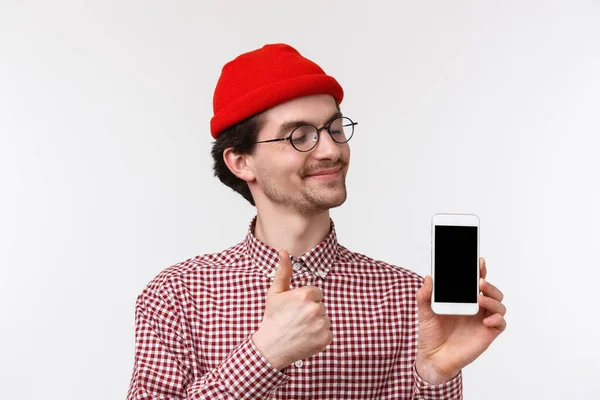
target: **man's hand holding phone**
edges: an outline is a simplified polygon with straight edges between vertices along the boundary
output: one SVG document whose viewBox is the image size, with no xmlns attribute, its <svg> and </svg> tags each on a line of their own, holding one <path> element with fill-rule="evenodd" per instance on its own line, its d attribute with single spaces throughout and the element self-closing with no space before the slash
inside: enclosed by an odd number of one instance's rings
<svg viewBox="0 0 600 400">
<path fill-rule="evenodd" d="M 504 316 L 507 308 L 502 304 L 503 296 L 501 291 L 485 280 L 487 273 L 485 259 L 479 258 L 480 279 L 479 286 L 481 293 L 477 299 L 480 308 L 476 315 L 441 315 L 434 313 L 431 307 L 433 284 L 431 276 L 426 276 L 424 284 L 417 293 L 419 328 L 416 364 L 417 372 L 422 379 L 431 384 L 440 384 L 451 380 L 465 367 L 481 355 L 506 327 Z"/>
</svg>

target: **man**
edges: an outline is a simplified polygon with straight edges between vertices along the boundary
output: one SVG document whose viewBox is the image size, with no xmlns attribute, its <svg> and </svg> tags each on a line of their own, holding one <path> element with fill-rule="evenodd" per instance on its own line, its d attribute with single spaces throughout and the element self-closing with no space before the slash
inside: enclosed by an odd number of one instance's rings
<svg viewBox="0 0 600 400">
<path fill-rule="evenodd" d="M 345 180 L 350 160 L 349 142 L 358 124 L 339 111 L 344 92 L 336 80 L 287 44 L 273 44 L 244 54 L 225 65 L 214 94 L 214 115 L 211 121 L 211 132 L 216 141 L 212 151 L 217 177 L 257 208 L 257 215 L 251 222 L 246 239 L 221 253 L 202 255 L 166 269 L 147 286 L 138 299 L 136 309 L 136 356 L 128 399 L 462 399 L 462 368 L 477 358 L 506 327 L 501 292 L 482 278 L 478 316 L 436 316 L 430 306 L 432 279 L 354 252 L 339 244 L 329 210 L 342 204 L 346 198 Z M 480 260 L 481 278 L 486 276 L 485 260 Z"/>
</svg>

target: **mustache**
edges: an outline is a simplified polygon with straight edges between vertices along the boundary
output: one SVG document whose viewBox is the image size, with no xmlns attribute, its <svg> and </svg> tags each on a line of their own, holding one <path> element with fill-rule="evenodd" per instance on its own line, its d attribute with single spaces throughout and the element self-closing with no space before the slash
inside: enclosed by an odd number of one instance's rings
<svg viewBox="0 0 600 400">
<path fill-rule="evenodd" d="M 348 164 L 348 162 L 344 160 L 339 160 L 336 162 L 323 162 L 316 164 L 313 165 L 309 167 L 304 171 L 302 172 L 302 176 L 305 177 L 315 172 L 316 171 L 324 169 L 345 168 Z"/>
</svg>

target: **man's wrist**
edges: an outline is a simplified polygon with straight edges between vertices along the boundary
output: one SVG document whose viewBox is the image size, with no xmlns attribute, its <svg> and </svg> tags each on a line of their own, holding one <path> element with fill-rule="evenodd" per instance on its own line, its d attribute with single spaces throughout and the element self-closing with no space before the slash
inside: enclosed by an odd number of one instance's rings
<svg viewBox="0 0 600 400">
<path fill-rule="evenodd" d="M 424 381 L 431 385 L 438 385 L 443 384 L 452 380 L 459 374 L 460 370 L 454 371 L 448 373 L 444 373 L 435 368 L 432 362 L 425 360 L 417 358 L 415 365 L 416 370 L 419 377 Z"/>
<path fill-rule="evenodd" d="M 228 358 L 213 371 L 216 379 L 221 382 L 223 386 L 228 388 L 232 398 L 240 399 L 244 398 L 270 398 L 272 392 L 289 380 L 290 377 L 273 368 L 264 358 L 260 353 L 252 341 L 250 336 L 235 349 L 230 353 Z M 247 379 L 250 375 L 254 379 Z"/>
<path fill-rule="evenodd" d="M 273 351 L 274 347 L 267 344 L 263 342 L 262 337 L 258 331 L 251 335 L 251 339 L 255 346 L 262 356 L 266 359 L 268 363 L 276 369 L 281 371 L 291 364 L 291 362 L 287 362 L 286 360 L 282 359 L 281 354 L 276 351 Z"/>
</svg>

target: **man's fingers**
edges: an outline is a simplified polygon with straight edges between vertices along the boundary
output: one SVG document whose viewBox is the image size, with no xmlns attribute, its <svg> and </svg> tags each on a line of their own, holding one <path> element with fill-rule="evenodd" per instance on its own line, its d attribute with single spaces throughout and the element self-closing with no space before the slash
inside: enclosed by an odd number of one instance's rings
<svg viewBox="0 0 600 400">
<path fill-rule="evenodd" d="M 321 303 L 319 303 L 321 310 L 321 314 L 322 316 L 326 316 L 326 310 L 325 306 Z"/>
<path fill-rule="evenodd" d="M 480 279 L 480 289 L 481 291 L 485 296 L 490 297 L 496 300 L 501 302 L 503 300 L 504 296 L 502 292 L 497 288 L 493 285 L 487 281 L 483 280 L 485 279 Z"/>
<path fill-rule="evenodd" d="M 485 318 L 483 321 L 484 325 L 489 328 L 495 328 L 499 330 L 501 332 L 505 330 L 507 325 L 505 319 L 502 315 L 498 314 L 494 314 Z"/>
<path fill-rule="evenodd" d="M 481 256 L 479 261 L 480 273 L 480 278 L 484 278 L 484 280 L 487 275 L 487 269 L 485 259 L 482 257 Z"/>
<path fill-rule="evenodd" d="M 306 286 L 295 289 L 295 291 L 300 297 L 301 295 L 303 300 L 312 301 L 319 303 L 323 300 L 324 297 L 321 289 L 315 286 Z"/>
<path fill-rule="evenodd" d="M 499 314 L 503 317 L 506 313 L 506 307 L 499 301 L 489 297 L 483 295 L 479 295 L 478 298 L 478 304 L 485 309 L 491 314 Z"/>
<path fill-rule="evenodd" d="M 292 266 L 288 251 L 282 250 L 279 253 L 279 265 L 270 288 L 268 294 L 277 293 L 281 293 L 290 290 L 290 283 L 292 275 Z"/>
</svg>

